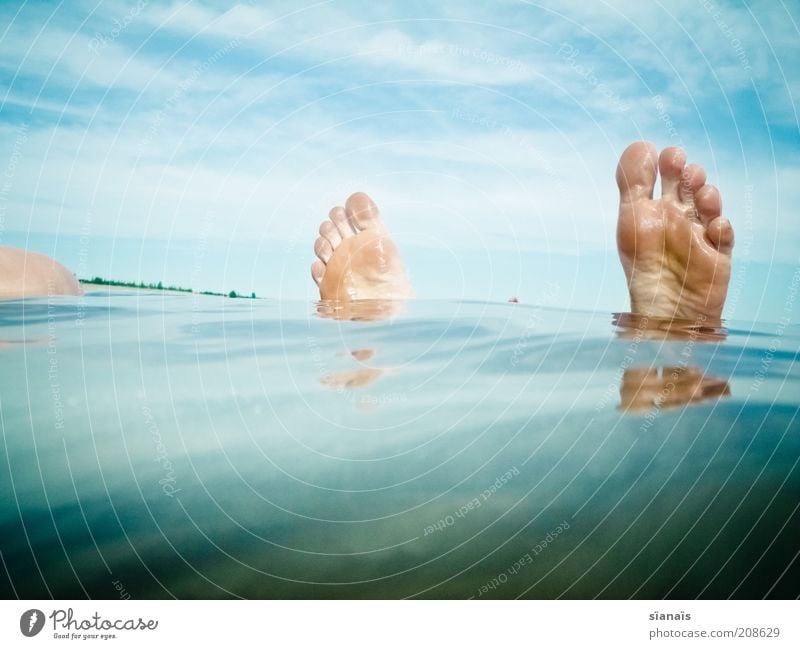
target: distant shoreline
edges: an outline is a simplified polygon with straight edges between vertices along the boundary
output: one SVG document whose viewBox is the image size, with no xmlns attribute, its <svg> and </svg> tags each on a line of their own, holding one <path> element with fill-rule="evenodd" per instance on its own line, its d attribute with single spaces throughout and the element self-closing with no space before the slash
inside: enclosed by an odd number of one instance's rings
<svg viewBox="0 0 800 649">
<path fill-rule="evenodd" d="M 164 286 L 162 282 L 153 283 L 135 282 L 130 282 L 115 280 L 110 280 L 99 277 L 95 277 L 90 279 L 78 279 L 80 284 L 87 287 L 110 288 L 124 288 L 140 291 L 171 292 L 186 293 L 199 295 L 218 296 L 231 298 L 252 299 L 259 299 L 254 291 L 250 295 L 240 294 L 233 290 L 228 293 L 224 293 L 209 291 L 196 291 L 193 289 L 174 286 Z"/>
</svg>

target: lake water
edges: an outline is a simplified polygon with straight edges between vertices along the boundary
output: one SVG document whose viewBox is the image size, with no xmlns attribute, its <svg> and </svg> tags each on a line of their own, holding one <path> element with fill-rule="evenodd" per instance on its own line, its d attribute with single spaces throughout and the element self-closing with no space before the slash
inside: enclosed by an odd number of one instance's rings
<svg viewBox="0 0 800 649">
<path fill-rule="evenodd" d="M 406 598 L 726 598 L 797 597 L 800 593 L 800 374 L 797 363 L 800 329 L 782 324 L 727 323 L 727 333 L 691 330 L 669 339 L 615 326 L 615 316 L 521 305 L 468 302 L 415 302 L 388 320 L 341 321 L 319 317 L 311 303 L 102 291 L 83 297 L 0 302 L 0 430 L 3 439 L 0 475 L 0 593 L 6 598 Z"/>
</svg>

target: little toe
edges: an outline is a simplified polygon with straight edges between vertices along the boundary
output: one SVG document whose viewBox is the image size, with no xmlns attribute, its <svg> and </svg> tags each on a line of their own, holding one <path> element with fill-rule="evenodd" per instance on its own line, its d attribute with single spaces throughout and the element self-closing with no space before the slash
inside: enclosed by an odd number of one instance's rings
<svg viewBox="0 0 800 649">
<path fill-rule="evenodd" d="M 684 151 L 677 147 L 669 147 L 664 149 L 659 157 L 658 165 L 661 177 L 662 198 L 670 198 L 676 201 L 681 200 L 679 194 L 679 188 L 683 177 L 686 160 L 686 155 Z"/>
<path fill-rule="evenodd" d="M 722 216 L 711 221 L 706 229 L 706 236 L 710 243 L 722 253 L 728 253 L 732 250 L 734 243 L 734 233 L 730 221 Z"/>
<path fill-rule="evenodd" d="M 357 192 L 350 196 L 347 200 L 345 209 L 348 217 L 358 231 L 379 227 L 381 222 L 378 208 L 369 196 L 361 192 Z"/>
<path fill-rule="evenodd" d="M 328 240 L 320 237 L 316 239 L 314 247 L 315 253 L 321 261 L 327 264 L 333 253 L 333 249 Z"/>
<path fill-rule="evenodd" d="M 339 232 L 340 236 L 344 239 L 351 237 L 356 233 L 354 228 L 347 216 L 345 209 L 341 206 L 337 206 L 332 209 L 329 214 L 329 217 L 331 221 L 336 227 Z"/>
<path fill-rule="evenodd" d="M 637 141 L 628 146 L 620 158 L 616 173 L 616 178 L 620 193 L 621 203 L 632 202 L 644 199 L 652 199 L 657 174 L 656 169 L 657 154 L 654 144 L 643 141 Z"/>
<path fill-rule="evenodd" d="M 326 269 L 326 265 L 320 260 L 317 260 L 312 263 L 311 268 L 311 274 L 312 278 L 318 287 L 320 285 Z"/>
<path fill-rule="evenodd" d="M 329 220 L 321 223 L 319 230 L 319 234 L 330 243 L 333 250 L 337 248 L 342 241 L 342 238 L 336 225 Z"/>
<path fill-rule="evenodd" d="M 683 202 L 690 203 L 694 200 L 696 192 L 702 188 L 705 184 L 706 178 L 706 173 L 702 166 L 691 164 L 685 167 L 681 181 L 679 192 L 679 197 Z"/>
</svg>

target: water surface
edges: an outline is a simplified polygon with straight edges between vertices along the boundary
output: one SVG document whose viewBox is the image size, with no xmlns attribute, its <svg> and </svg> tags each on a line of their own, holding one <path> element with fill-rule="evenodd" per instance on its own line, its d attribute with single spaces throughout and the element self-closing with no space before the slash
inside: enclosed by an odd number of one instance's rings
<svg viewBox="0 0 800 649">
<path fill-rule="evenodd" d="M 0 473 L 0 591 L 4 597 L 117 598 L 121 588 L 133 598 L 390 598 L 797 597 L 800 593 L 800 449 L 798 327 L 728 323 L 727 335 L 651 339 L 613 326 L 614 316 L 521 305 L 456 302 L 416 302 L 390 320 L 349 322 L 320 318 L 308 303 L 123 292 L 0 303 L 0 423 L 2 462 Z"/>
</svg>

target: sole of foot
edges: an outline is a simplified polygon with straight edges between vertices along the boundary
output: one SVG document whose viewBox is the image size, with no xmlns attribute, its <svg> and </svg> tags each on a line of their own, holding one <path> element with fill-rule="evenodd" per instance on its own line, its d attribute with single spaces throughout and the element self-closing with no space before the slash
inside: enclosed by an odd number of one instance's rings
<svg viewBox="0 0 800 649">
<path fill-rule="evenodd" d="M 329 218 L 321 223 L 314 250 L 318 259 L 311 265 L 311 276 L 319 288 L 321 300 L 330 304 L 340 304 L 367 300 L 390 301 L 402 301 L 414 297 L 400 254 L 385 225 L 376 205 L 366 194 L 357 193 L 350 196 L 343 207 L 337 206 L 330 211 Z"/>
<path fill-rule="evenodd" d="M 650 317 L 691 320 L 697 323 L 712 325 L 719 323 L 727 294 L 734 237 L 732 226 L 721 214 L 721 201 L 719 191 L 706 183 L 706 173 L 701 166 L 686 163 L 686 155 L 682 149 L 671 147 L 663 150 L 659 156 L 653 144 L 646 142 L 634 142 L 624 151 L 617 167 L 616 178 L 620 193 L 620 203 L 617 236 L 618 251 L 628 282 L 632 312 Z M 661 173 L 661 198 L 653 199 L 656 177 Z"/>
</svg>

